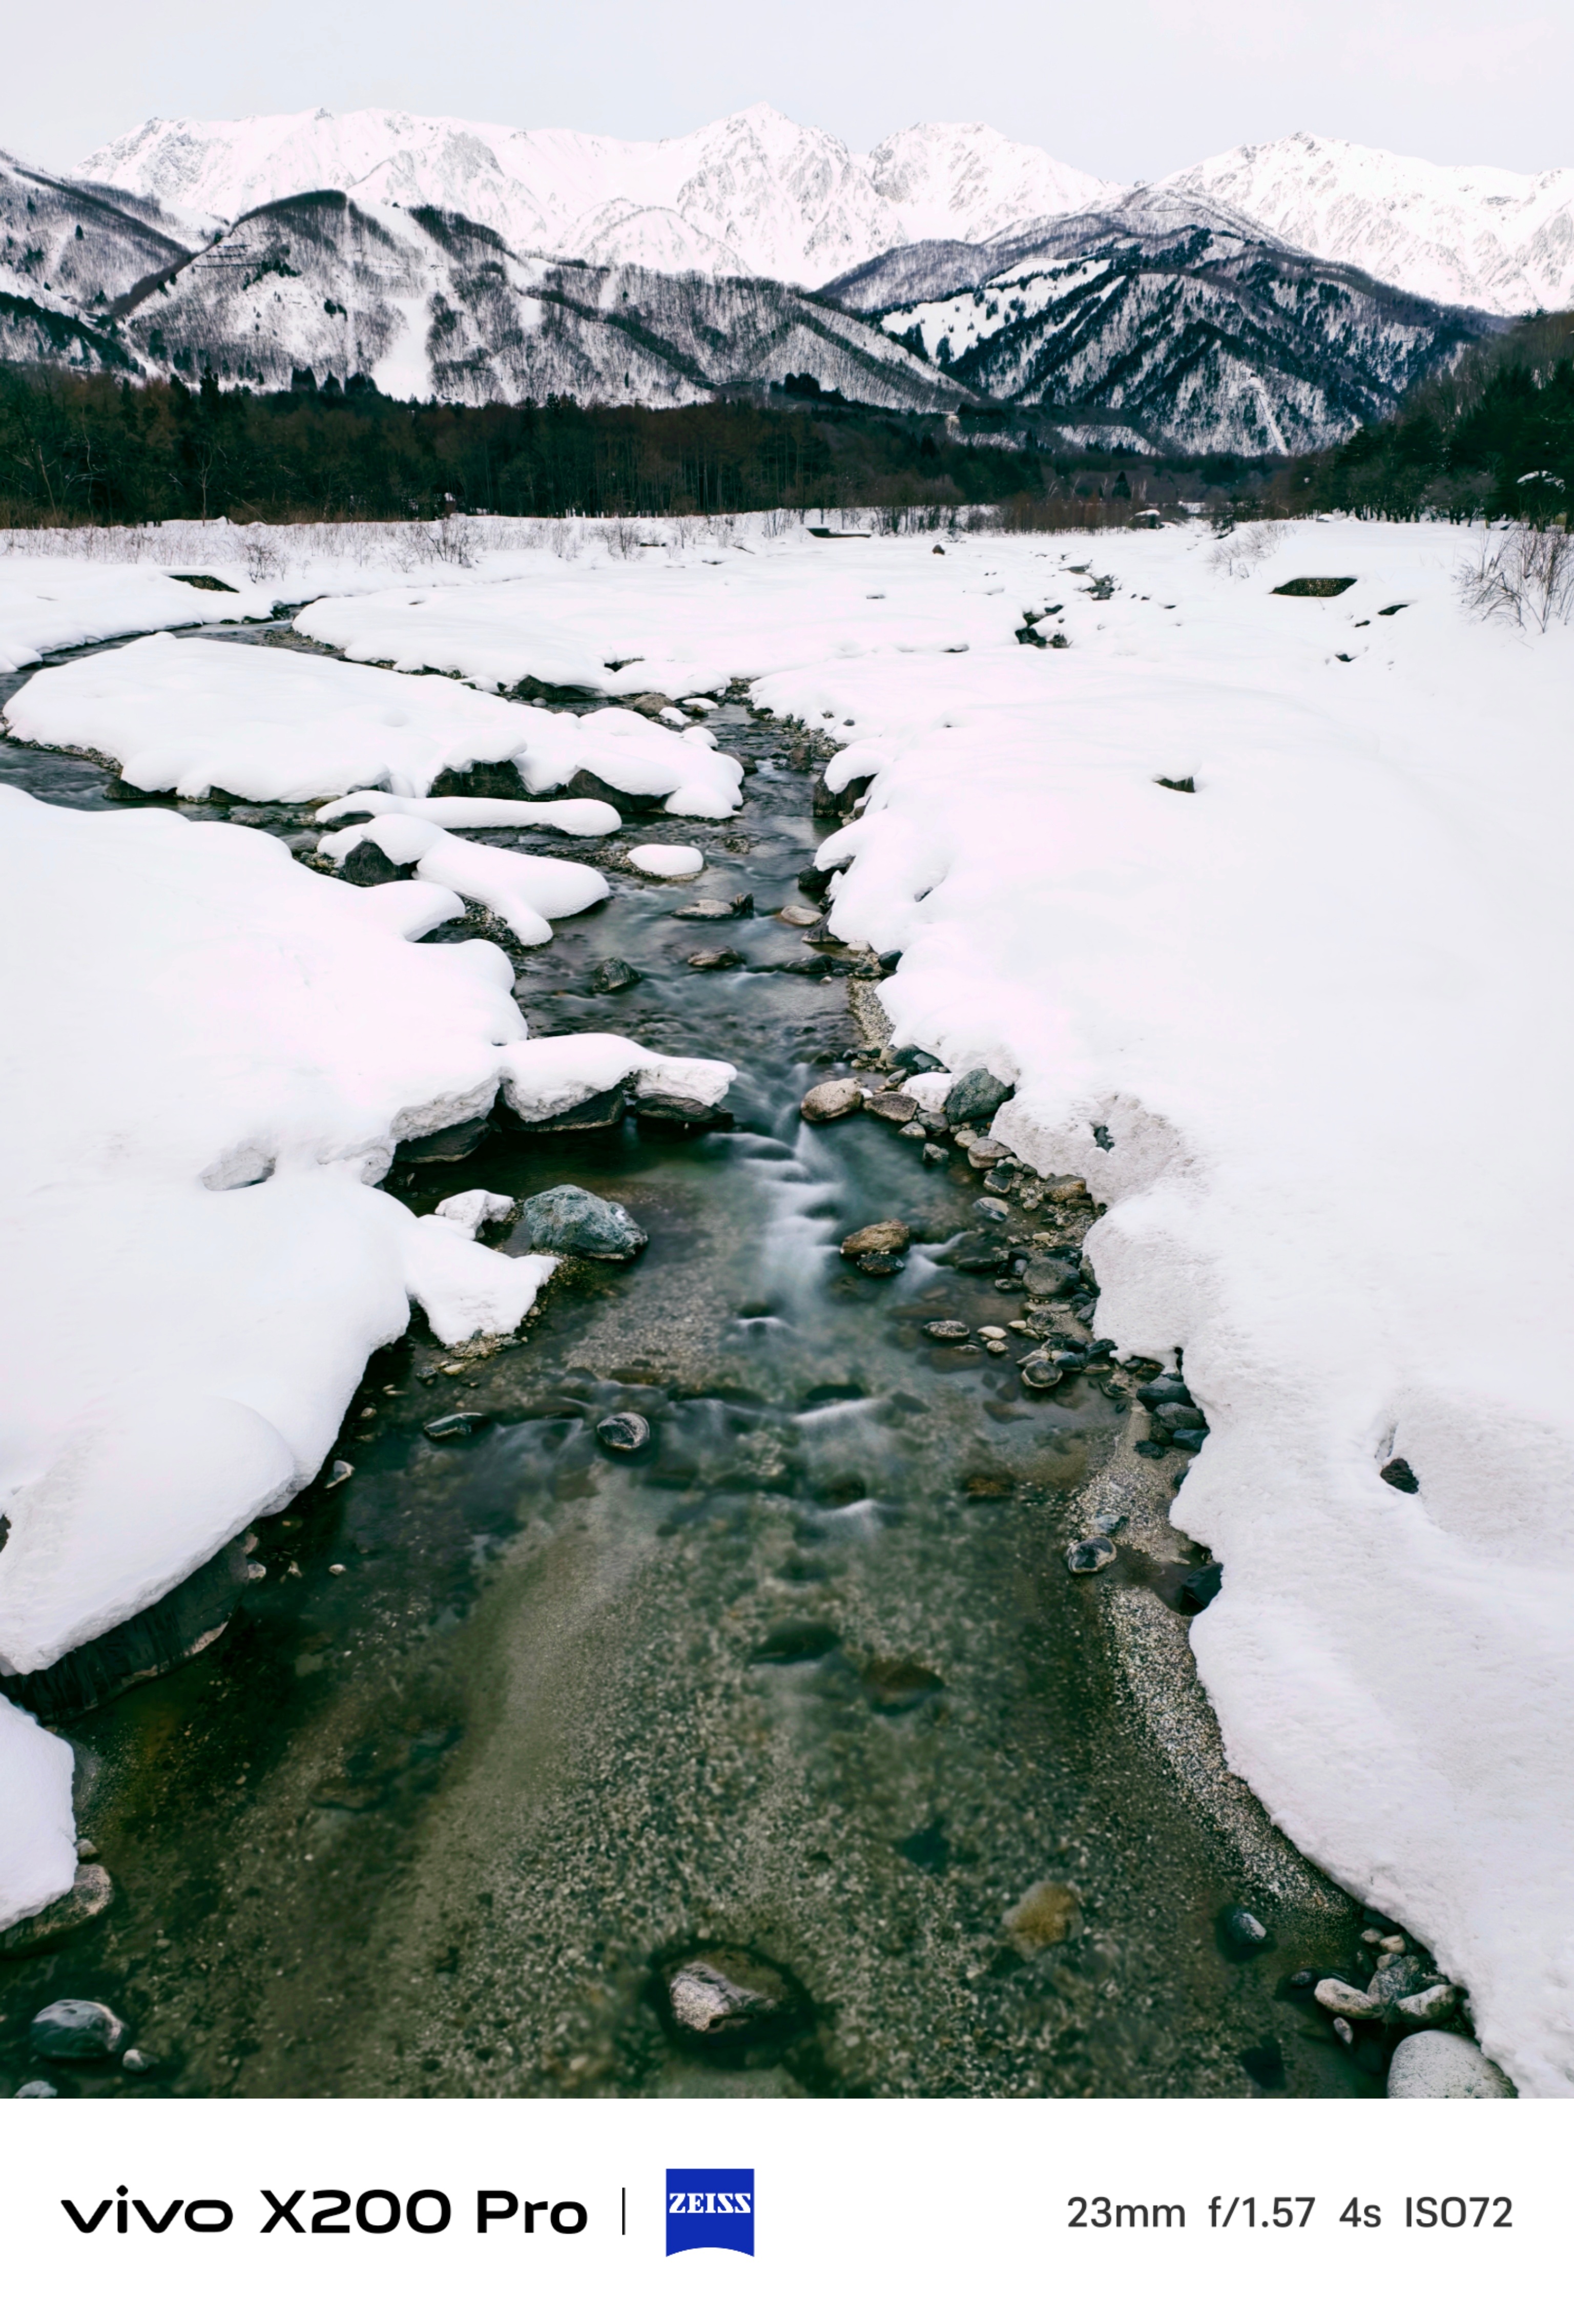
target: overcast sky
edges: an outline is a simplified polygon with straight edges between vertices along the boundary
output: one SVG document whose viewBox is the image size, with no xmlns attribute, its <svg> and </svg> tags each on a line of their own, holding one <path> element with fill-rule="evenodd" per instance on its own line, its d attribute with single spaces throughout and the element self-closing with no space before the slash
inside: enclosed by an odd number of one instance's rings
<svg viewBox="0 0 1574 2324">
<path fill-rule="evenodd" d="M 1505 17 L 1476 0 L 1136 0 L 1117 9 L 1054 0 L 989 0 L 981 6 L 805 0 L 754 8 L 733 0 L 334 0 L 329 7 L 215 7 L 209 0 L 79 0 L 61 10 L 13 1 L 0 92 L 0 143 L 23 159 L 61 170 L 149 115 L 210 117 L 373 105 L 529 126 L 573 126 L 633 139 L 677 134 L 760 98 L 864 150 L 888 132 L 923 120 L 981 120 L 1100 175 L 1149 179 L 1238 143 L 1269 140 L 1298 127 L 1432 159 L 1534 171 L 1574 162 L 1568 95 L 1574 79 L 1574 10 L 1566 0 L 1503 0 Z"/>
</svg>

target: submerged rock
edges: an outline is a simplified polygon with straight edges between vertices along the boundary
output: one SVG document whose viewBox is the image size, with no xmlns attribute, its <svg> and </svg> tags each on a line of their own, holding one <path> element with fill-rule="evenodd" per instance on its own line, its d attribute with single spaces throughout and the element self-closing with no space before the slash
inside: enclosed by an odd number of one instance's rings
<svg viewBox="0 0 1574 2324">
<path fill-rule="evenodd" d="M 684 1961 L 667 1972 L 667 1998 L 675 2024 L 686 2034 L 707 2042 L 727 2042 L 773 2028 L 795 2015 L 794 1997 L 784 1978 L 767 1963 L 739 1949 L 714 1949 Z"/>
<path fill-rule="evenodd" d="M 622 1261 L 637 1257 L 649 1239 L 625 1208 L 572 1185 L 562 1185 L 529 1198 L 522 1205 L 521 1219 L 534 1250 Z"/>
<path fill-rule="evenodd" d="M 128 2027 L 106 2006 L 92 2000 L 64 1998 L 49 2004 L 32 2018 L 29 2039 L 34 2056 L 63 2060 L 88 2060 L 113 2056 L 124 2041 Z"/>
<path fill-rule="evenodd" d="M 954 1318 L 941 1318 L 926 1322 L 922 1327 L 925 1335 L 933 1340 L 943 1342 L 965 1342 L 970 1336 L 970 1327 L 964 1320 Z"/>
<path fill-rule="evenodd" d="M 1069 1572 L 1078 1575 L 1093 1573 L 1102 1570 L 1114 1562 L 1117 1553 L 1115 1543 L 1103 1536 L 1093 1536 L 1075 1545 L 1067 1551 L 1065 1560 Z"/>
<path fill-rule="evenodd" d="M 650 1441 L 651 1432 L 649 1422 L 641 1416 L 633 1412 L 618 1412 L 605 1416 L 596 1424 L 595 1434 L 602 1445 L 608 1450 L 621 1453 L 632 1453 L 642 1450 Z"/>
<path fill-rule="evenodd" d="M 1064 1884 L 1051 1880 L 1041 1880 L 1029 1886 L 1019 1900 L 1003 1915 L 1005 1928 L 1019 1950 L 1029 1955 L 1066 1941 L 1076 1926 L 1081 1900 L 1074 1890 Z"/>
<path fill-rule="evenodd" d="M 1396 2045 L 1390 2063 L 1386 2095 L 1391 2098 L 1439 2098 L 1459 2099 L 1510 2098 L 1517 2095 L 1508 2078 L 1481 2052 L 1475 2043 L 1457 2034 L 1430 2030 L 1408 2035 Z"/>
<path fill-rule="evenodd" d="M 704 951 L 687 956 L 687 966 L 697 971 L 710 971 L 732 969 L 742 965 L 742 956 L 732 948 L 725 947 L 718 949 Z"/>
<path fill-rule="evenodd" d="M 640 972 L 625 960 L 618 956 L 611 956 L 600 962 L 590 981 L 593 991 L 604 994 L 614 994 L 628 989 L 641 980 Z"/>
<path fill-rule="evenodd" d="M 424 1424 L 424 1434 L 431 1440 L 437 1442 L 469 1438 L 488 1425 L 488 1416 L 478 1412 L 462 1411 L 435 1418 Z"/>
</svg>

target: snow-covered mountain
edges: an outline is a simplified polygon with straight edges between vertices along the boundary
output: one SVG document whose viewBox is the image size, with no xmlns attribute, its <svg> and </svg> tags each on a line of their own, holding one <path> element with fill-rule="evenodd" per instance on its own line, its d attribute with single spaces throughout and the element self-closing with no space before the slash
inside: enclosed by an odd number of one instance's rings
<svg viewBox="0 0 1574 2324">
<path fill-rule="evenodd" d="M 1466 305 L 1505 315 L 1574 306 L 1574 168 L 1523 176 L 1498 169 L 1446 166 L 1301 133 L 1268 143 L 1239 146 L 1164 180 L 1165 189 L 1220 201 L 1287 243 L 1445 304 Z"/>
<path fill-rule="evenodd" d="M 824 131 L 799 126 L 763 103 L 682 137 L 640 144 L 565 130 L 530 130 L 371 110 L 258 117 L 236 122 L 150 121 L 80 164 L 81 178 L 123 187 L 188 216 L 195 232 L 283 198 L 324 188 L 354 193 L 358 205 L 430 206 L 492 227 L 513 250 L 609 264 L 740 275 L 812 286 L 906 242 L 943 235 L 979 242 L 1009 226 L 1109 198 L 1118 189 L 980 124 L 925 124 L 899 133 L 861 157 Z"/>
<path fill-rule="evenodd" d="M 971 253 L 953 243 L 908 246 L 826 288 L 849 309 L 878 316 L 885 330 L 981 399 L 1034 408 L 1077 442 L 1201 453 L 1286 454 L 1319 448 L 1388 413 L 1405 392 L 1493 327 L 1478 313 L 1441 307 L 1289 247 L 1217 203 L 1150 188 L 1102 212 L 1084 211 Z"/>
</svg>

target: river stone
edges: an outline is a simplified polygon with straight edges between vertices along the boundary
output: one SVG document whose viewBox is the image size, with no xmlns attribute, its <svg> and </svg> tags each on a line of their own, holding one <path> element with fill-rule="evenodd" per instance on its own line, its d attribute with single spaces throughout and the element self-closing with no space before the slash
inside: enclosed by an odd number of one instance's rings
<svg viewBox="0 0 1574 2324">
<path fill-rule="evenodd" d="M 720 949 L 703 951 L 687 956 L 687 966 L 697 971 L 716 971 L 732 969 L 742 965 L 742 956 L 732 948 L 724 947 Z"/>
<path fill-rule="evenodd" d="M 1395 2004 L 1395 2021 L 1409 2026 L 1427 2026 L 1438 2024 L 1452 2014 L 1459 2001 L 1458 1989 L 1445 1982 L 1432 1982 L 1419 1991 L 1399 1997 Z"/>
<path fill-rule="evenodd" d="M 980 1138 L 973 1140 L 967 1150 L 970 1167 L 981 1172 L 992 1170 L 1001 1163 L 1011 1159 L 1010 1150 L 999 1141 L 987 1138 Z"/>
<path fill-rule="evenodd" d="M 1348 2020 L 1372 2020 L 1383 2015 L 1383 2003 L 1336 1976 L 1320 1979 L 1314 1989 L 1314 1997 L 1322 2007 Z"/>
<path fill-rule="evenodd" d="M 817 926 L 824 916 L 811 906 L 790 902 L 781 908 L 777 916 L 779 920 L 789 927 L 805 928 Z"/>
<path fill-rule="evenodd" d="M 943 1102 L 947 1120 L 953 1124 L 966 1123 L 994 1113 L 1011 1094 L 1014 1085 L 1001 1082 L 986 1069 L 980 1067 L 957 1076 Z"/>
<path fill-rule="evenodd" d="M 1191 1392 L 1183 1379 L 1175 1374 L 1161 1374 L 1157 1378 L 1142 1383 L 1136 1391 L 1138 1400 L 1152 1410 L 1165 1403 L 1189 1404 Z"/>
<path fill-rule="evenodd" d="M 916 1100 L 899 1091 L 882 1091 L 870 1093 L 864 1098 L 864 1111 L 879 1119 L 899 1125 L 912 1124 L 918 1111 Z"/>
<path fill-rule="evenodd" d="M 1008 1257 L 1008 1246 L 1003 1242 L 978 1229 L 962 1232 L 949 1257 L 951 1265 L 962 1272 L 995 1274 L 1005 1265 Z"/>
<path fill-rule="evenodd" d="M 1272 1943 L 1270 1932 L 1262 1922 L 1246 1907 L 1236 1905 L 1227 1909 L 1221 1919 L 1221 1931 L 1228 1943 L 1232 1947 L 1245 1951 L 1258 1950 Z"/>
<path fill-rule="evenodd" d="M 1391 2009 L 1401 2000 L 1437 1982 L 1435 1972 L 1427 1971 L 1409 1954 L 1387 1954 L 1378 1961 L 1368 1988 L 1368 1993 L 1386 2009 Z"/>
<path fill-rule="evenodd" d="M 346 853 L 339 868 L 339 877 L 354 884 L 371 887 L 411 878 L 416 869 L 414 862 L 401 864 L 394 862 L 373 841 L 363 840 Z"/>
<path fill-rule="evenodd" d="M 863 1102 L 863 1092 L 856 1079 L 846 1078 L 820 1084 L 807 1091 L 800 1102 L 801 1117 L 811 1123 L 828 1122 L 843 1118 L 860 1110 Z"/>
<path fill-rule="evenodd" d="M 640 981 L 640 973 L 624 959 L 612 955 L 600 963 L 591 977 L 591 989 L 597 993 L 612 994 L 622 991 Z"/>
<path fill-rule="evenodd" d="M 0 1958 L 47 1950 L 104 1914 L 114 1901 L 114 1885 L 108 1871 L 99 1863 L 81 1862 L 71 1888 L 41 1911 L 0 1932 Z"/>
<path fill-rule="evenodd" d="M 974 1213 L 993 1225 L 1003 1226 L 1009 1218 L 1008 1207 L 1005 1203 L 992 1196 L 987 1195 L 975 1200 L 972 1206 Z"/>
<path fill-rule="evenodd" d="M 714 921 L 732 918 L 736 916 L 733 903 L 717 899 L 703 898 L 693 900 L 674 911 L 672 918 L 686 921 Z"/>
<path fill-rule="evenodd" d="M 948 1161 L 948 1155 L 945 1148 L 934 1142 L 926 1142 L 923 1147 L 921 1158 L 925 1166 L 932 1167 Z"/>
<path fill-rule="evenodd" d="M 522 1205 L 521 1219 L 533 1250 L 622 1261 L 637 1257 L 649 1242 L 648 1235 L 621 1204 L 605 1200 L 573 1185 L 562 1185 L 529 1198 Z"/>
<path fill-rule="evenodd" d="M 1380 1479 L 1395 1489 L 1409 1494 L 1419 1493 L 1419 1482 L 1409 1462 L 1401 1456 L 1389 1461 L 1379 1471 Z"/>
<path fill-rule="evenodd" d="M 1223 1568 L 1219 1563 L 1210 1563 L 1190 1572 L 1181 1587 L 1179 1593 L 1183 1608 L 1192 1612 L 1201 1612 L 1217 1596 L 1222 1585 Z"/>
<path fill-rule="evenodd" d="M 1408 2035 L 1396 2045 L 1390 2063 L 1386 2094 L 1391 2098 L 1507 2098 L 1516 2095 L 1509 2079 L 1480 2052 L 1477 2045 L 1461 2035 L 1435 2029 Z"/>
<path fill-rule="evenodd" d="M 487 1425 L 488 1416 L 477 1412 L 461 1411 L 437 1417 L 423 1424 L 423 1432 L 430 1440 L 437 1442 L 468 1438 Z"/>
<path fill-rule="evenodd" d="M 904 1258 L 894 1253 L 877 1252 L 865 1254 L 857 1258 L 854 1263 L 861 1273 L 873 1277 L 888 1277 L 905 1270 L 906 1261 Z"/>
<path fill-rule="evenodd" d="M 769 2026 L 771 2021 L 791 2016 L 793 2001 L 784 1981 L 769 1966 L 730 1948 L 713 1950 L 679 1964 L 667 1974 L 667 1998 L 674 2020 L 684 2032 L 707 2041 L 721 2041 Z"/>
<path fill-rule="evenodd" d="M 127 2028 L 115 2013 L 99 2002 L 67 1997 L 49 2004 L 33 2017 L 30 2029 L 31 2044 L 34 2056 L 64 2060 L 88 2060 L 113 2056 L 125 2039 Z"/>
<path fill-rule="evenodd" d="M 1030 1886 L 1017 1902 L 1003 1915 L 1005 1929 L 1021 1951 L 1029 1955 L 1066 1941 L 1076 1926 L 1080 1900 L 1075 1891 L 1063 1883 L 1044 1879 Z"/>
<path fill-rule="evenodd" d="M 1114 1562 L 1117 1554 L 1116 1545 L 1106 1537 L 1094 1536 L 1077 1544 L 1066 1552 L 1065 1563 L 1072 1574 L 1081 1575 L 1098 1572 Z"/>
<path fill-rule="evenodd" d="M 31 2080 L 19 2086 L 15 2093 L 17 2098 L 54 2098 L 60 2094 L 54 2086 L 42 2080 Z"/>
<path fill-rule="evenodd" d="M 597 1423 L 595 1432 L 598 1441 L 609 1451 L 626 1453 L 638 1452 L 649 1443 L 651 1433 L 649 1422 L 640 1415 L 631 1412 L 618 1412 L 607 1416 Z"/>
<path fill-rule="evenodd" d="M 925 1335 L 933 1340 L 947 1342 L 965 1341 L 969 1336 L 970 1327 L 963 1320 L 953 1318 L 943 1318 L 926 1322 L 922 1327 Z"/>
<path fill-rule="evenodd" d="M 1035 1355 L 1028 1358 L 1020 1367 L 1019 1375 L 1024 1387 L 1038 1391 L 1048 1391 L 1059 1387 L 1066 1376 L 1060 1365 L 1043 1355 Z"/>
<path fill-rule="evenodd" d="M 884 1220 L 867 1225 L 849 1234 L 842 1242 L 841 1250 L 843 1257 L 853 1260 L 871 1254 L 900 1254 L 907 1249 L 910 1239 L 909 1230 L 904 1222 L 895 1220 Z"/>
</svg>

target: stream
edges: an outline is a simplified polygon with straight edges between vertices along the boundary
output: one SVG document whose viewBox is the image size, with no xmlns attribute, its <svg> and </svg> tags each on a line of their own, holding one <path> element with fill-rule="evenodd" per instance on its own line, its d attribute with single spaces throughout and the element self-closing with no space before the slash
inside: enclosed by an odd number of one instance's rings
<svg viewBox="0 0 1574 2324">
<path fill-rule="evenodd" d="M 777 918 L 818 843 L 801 740 L 729 698 L 709 722 L 751 766 L 741 812 L 726 825 L 631 816 L 611 843 L 521 834 L 529 847 L 603 864 L 614 894 L 515 964 L 531 1034 L 602 1029 L 739 1065 L 732 1129 L 695 1135 L 634 1124 L 580 1134 L 493 1127 L 468 1156 L 397 1165 L 388 1185 L 419 1212 L 473 1185 L 519 1198 L 566 1180 L 626 1204 L 650 1237 L 633 1265 L 566 1262 L 518 1338 L 477 1359 L 442 1350 L 421 1320 L 373 1360 L 333 1453 L 354 1471 L 255 1527 L 261 1578 L 206 1653 L 75 1721 L 80 1823 L 117 1884 L 115 1908 L 57 1950 L 0 1963 L 0 2077 L 22 2079 L 27 2021 L 49 1998 L 87 1994 L 120 2012 L 152 2065 L 140 2080 L 61 2068 L 64 2096 L 1378 2096 L 1383 2082 L 1330 2038 L 1292 1973 L 1345 1961 L 1360 1917 L 1272 1908 L 1273 1945 L 1244 1956 L 1220 1934 L 1227 1907 L 1270 1909 L 1129 1705 L 1104 1600 L 1112 1582 L 1174 1599 L 1176 1571 L 1126 1547 L 1110 1574 L 1073 1577 L 1063 1551 L 1088 1531 L 1088 1493 L 1130 1438 L 1126 1399 L 1090 1376 L 1035 1399 L 1011 1360 L 925 1338 L 925 1320 L 1008 1324 L 1021 1295 L 936 1263 L 935 1248 L 978 1222 L 979 1174 L 866 1115 L 812 1129 L 798 1115 L 802 1092 L 868 1055 L 845 970 Z M 674 2010 L 674 1971 L 704 1960 L 778 2005 L 717 2041 Z M 0 740 L 0 779 L 75 808 L 112 807 L 98 767 Z M 838 1255 L 851 1229 L 893 1217 L 914 1230 L 905 1270 L 871 1277 Z M 617 868 L 641 837 L 698 844 L 707 869 L 683 887 Z M 632 1458 L 606 1449 L 594 1424 L 614 1410 L 642 1415 L 651 1441 Z M 708 927 L 671 918 L 684 901 L 747 892 L 753 915 Z M 205 807 L 290 835 L 309 810 Z M 1057 1928 L 1006 1917 L 1037 1883 L 1060 1904 Z M 597 964 L 616 954 L 640 973 L 622 992 L 594 990 Z M 458 1411 L 482 1416 L 471 1435 L 433 1442 L 424 1425 Z M 1017 1222 L 1081 1238 L 1091 1207 Z M 742 964 L 697 971 L 688 955 L 722 943 Z"/>
</svg>

